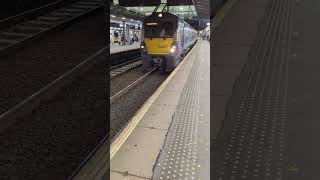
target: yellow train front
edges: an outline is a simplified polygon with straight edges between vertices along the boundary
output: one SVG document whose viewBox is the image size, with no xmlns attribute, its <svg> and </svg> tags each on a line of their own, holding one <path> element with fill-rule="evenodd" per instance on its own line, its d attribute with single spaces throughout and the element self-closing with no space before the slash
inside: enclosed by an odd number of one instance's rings
<svg viewBox="0 0 320 180">
<path fill-rule="evenodd" d="M 170 13 L 166 12 L 162 12 L 158 13 L 154 13 L 150 16 L 146 18 L 143 23 L 143 30 L 142 37 L 141 50 L 143 61 L 143 70 L 149 70 L 154 67 L 159 66 L 162 72 L 166 72 L 171 71 L 179 64 L 182 58 L 191 47 L 196 41 L 197 37 L 197 32 L 187 23 L 178 17 Z"/>
</svg>

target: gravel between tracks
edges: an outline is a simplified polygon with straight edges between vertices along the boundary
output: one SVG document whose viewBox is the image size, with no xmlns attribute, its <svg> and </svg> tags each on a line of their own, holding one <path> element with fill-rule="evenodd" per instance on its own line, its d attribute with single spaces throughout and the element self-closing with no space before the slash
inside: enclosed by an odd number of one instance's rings
<svg viewBox="0 0 320 180">
<path fill-rule="evenodd" d="M 156 90 L 161 84 L 165 79 L 168 75 L 162 75 L 158 72 L 153 73 L 151 76 L 131 90 L 112 103 L 111 102 L 110 111 L 110 138 L 113 139 L 122 128 L 130 119 L 144 103 Z"/>
<path fill-rule="evenodd" d="M 105 38 L 104 15 L 102 10 L 101 13 L 89 17 L 69 26 L 69 27 L 63 30 L 50 34 L 35 42 L 32 45 L 18 51 L 14 54 L 9 55 L 5 57 L 1 57 L 0 66 L 0 94 L 0 114 L 1 114 L 37 91 L 76 65 L 80 62 L 105 46 L 104 36 Z"/>
<path fill-rule="evenodd" d="M 49 180 L 65 180 L 77 167 L 107 133 L 108 124 L 107 121 L 107 110 L 106 99 L 108 98 L 106 90 L 106 80 L 105 69 L 106 63 L 95 68 L 95 71 L 91 71 L 81 78 L 79 78 L 72 84 L 62 90 L 61 93 L 50 101 L 41 105 L 36 111 L 22 119 L 5 132 L 0 135 L 0 179 Z"/>
<path fill-rule="evenodd" d="M 143 76 L 144 74 L 142 71 L 142 66 L 140 66 L 126 72 L 111 80 L 110 81 L 110 97 L 117 93 L 132 83 L 136 80 Z"/>
</svg>

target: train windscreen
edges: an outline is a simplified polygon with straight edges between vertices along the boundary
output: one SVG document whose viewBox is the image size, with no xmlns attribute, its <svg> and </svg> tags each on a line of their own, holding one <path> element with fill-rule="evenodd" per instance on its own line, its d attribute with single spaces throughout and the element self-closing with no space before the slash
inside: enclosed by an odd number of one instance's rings
<svg viewBox="0 0 320 180">
<path fill-rule="evenodd" d="M 144 28 L 144 34 L 145 38 L 154 38 L 161 37 L 159 38 L 166 37 L 173 37 L 174 33 L 175 33 L 176 29 L 174 25 L 174 23 L 170 22 L 146 22 Z"/>
</svg>

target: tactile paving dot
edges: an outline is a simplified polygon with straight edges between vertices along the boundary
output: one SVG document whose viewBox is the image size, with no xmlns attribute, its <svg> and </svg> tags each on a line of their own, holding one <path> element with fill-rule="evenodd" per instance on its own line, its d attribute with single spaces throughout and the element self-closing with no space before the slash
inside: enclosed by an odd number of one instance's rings
<svg viewBox="0 0 320 180">
<path fill-rule="evenodd" d="M 215 175 L 213 179 L 217 180 L 230 179 L 281 179 L 283 175 L 284 154 L 286 146 L 287 118 L 287 112 L 286 79 L 288 71 L 288 65 L 290 56 L 290 52 L 285 49 L 281 52 L 282 47 L 287 48 L 288 40 L 292 37 L 289 31 L 290 23 L 286 23 L 286 17 L 290 16 L 294 1 L 286 0 L 274 0 L 269 2 L 274 5 L 267 14 L 276 17 L 273 21 L 266 20 L 267 25 L 264 34 L 261 34 L 261 39 L 253 50 L 254 56 L 248 60 L 245 73 L 241 73 L 240 79 L 244 79 L 242 86 L 236 85 L 235 89 L 241 93 L 238 99 L 232 99 L 236 104 L 241 103 L 238 108 L 230 106 L 227 116 L 226 123 L 230 123 L 221 132 L 217 139 L 220 145 L 214 146 L 214 154 L 219 154 L 218 160 L 213 163 Z"/>
<path fill-rule="evenodd" d="M 193 65 L 192 69 L 180 98 L 175 117 L 168 133 L 166 142 L 162 151 L 158 159 L 161 163 L 157 166 L 155 167 L 154 172 L 152 179 L 166 178 L 168 177 L 172 179 L 197 179 L 199 170 L 201 166 L 197 163 L 197 155 L 198 145 L 201 140 L 198 136 L 198 126 L 203 120 L 204 115 L 199 112 L 200 104 L 200 78 L 199 73 L 200 61 L 195 61 Z M 176 164 L 172 168 L 168 168 L 168 165 Z M 168 162 L 166 163 L 162 163 L 163 162 Z"/>
</svg>

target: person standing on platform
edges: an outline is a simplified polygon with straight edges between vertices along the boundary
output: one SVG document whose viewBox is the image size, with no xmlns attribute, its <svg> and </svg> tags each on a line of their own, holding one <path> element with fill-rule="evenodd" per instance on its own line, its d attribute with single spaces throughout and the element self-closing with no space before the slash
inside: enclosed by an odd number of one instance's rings
<svg viewBox="0 0 320 180">
<path fill-rule="evenodd" d="M 120 47 L 121 45 L 121 35 L 120 32 L 117 36 L 117 41 Z"/>
<path fill-rule="evenodd" d="M 124 34 L 121 35 L 121 41 L 123 47 L 125 45 L 125 41 Z"/>
</svg>

